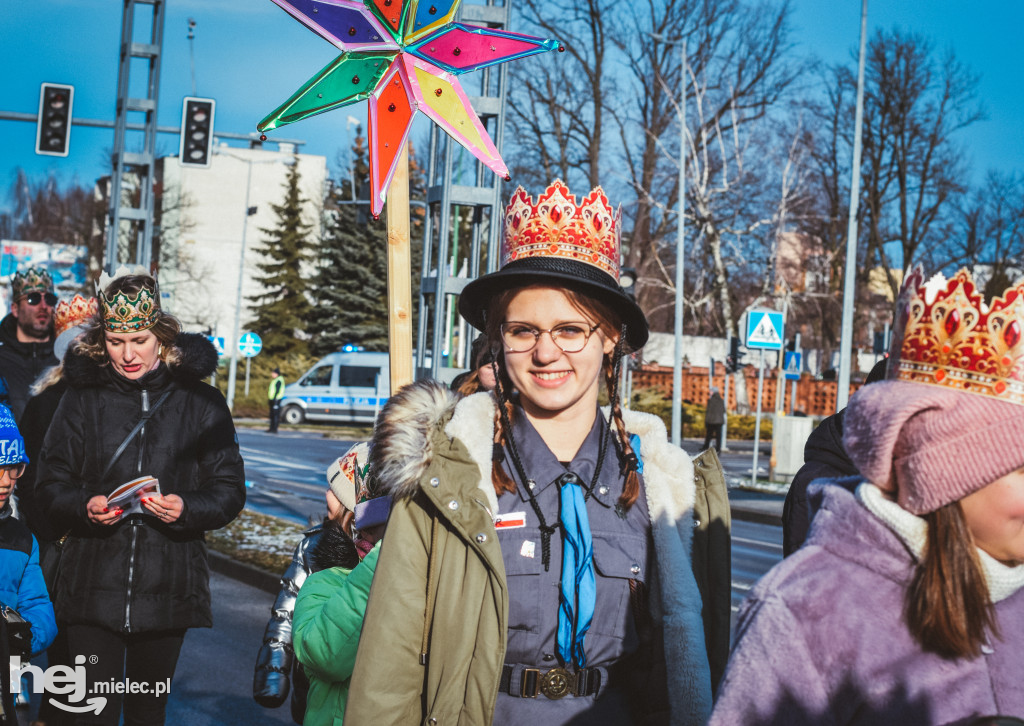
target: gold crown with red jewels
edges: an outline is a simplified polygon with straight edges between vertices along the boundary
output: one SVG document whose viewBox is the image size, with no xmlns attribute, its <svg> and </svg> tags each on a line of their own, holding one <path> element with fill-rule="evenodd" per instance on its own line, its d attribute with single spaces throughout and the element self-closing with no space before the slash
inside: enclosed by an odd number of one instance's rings
<svg viewBox="0 0 1024 726">
<path fill-rule="evenodd" d="M 98 315 L 98 300 L 94 297 L 87 297 L 77 294 L 69 301 L 59 301 L 54 310 L 54 337 L 58 336 L 65 331 L 81 324 Z"/>
<path fill-rule="evenodd" d="M 612 209 L 601 187 L 596 187 L 578 203 L 565 184 L 559 180 L 554 182 L 534 201 L 522 187 L 516 189 L 505 211 L 503 240 L 501 254 L 501 267 L 512 261 L 533 258 L 558 258 L 582 262 L 598 268 L 618 281 L 619 273 L 621 210 L 616 211 Z"/>
<path fill-rule="evenodd" d="M 969 271 L 963 268 L 948 280 L 940 274 L 925 282 L 922 267 L 917 267 L 906 277 L 899 297 L 894 342 L 900 341 L 899 353 L 891 357 L 888 378 L 937 385 L 1024 405 L 1024 281 L 1018 282 L 986 305 Z"/>
</svg>

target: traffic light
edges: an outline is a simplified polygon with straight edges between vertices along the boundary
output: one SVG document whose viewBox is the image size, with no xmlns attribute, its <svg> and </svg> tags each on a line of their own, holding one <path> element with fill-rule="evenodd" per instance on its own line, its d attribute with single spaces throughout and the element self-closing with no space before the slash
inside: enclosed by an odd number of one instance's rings
<svg viewBox="0 0 1024 726">
<path fill-rule="evenodd" d="M 743 364 L 743 355 L 739 350 L 739 338 L 729 338 L 729 354 L 725 356 L 725 370 L 729 373 L 734 373 L 740 369 Z"/>
<path fill-rule="evenodd" d="M 730 337 L 730 350 L 725 362 L 727 372 L 731 373 L 739 370 L 742 356 L 740 352 L 740 339 L 737 337 Z"/>
<path fill-rule="evenodd" d="M 214 121 L 215 101 L 211 99 L 191 97 L 185 97 L 183 101 L 179 155 L 179 163 L 183 166 L 190 166 L 207 168 L 211 165 Z"/>
<path fill-rule="evenodd" d="M 74 87 L 69 85 L 41 83 L 39 110 L 37 120 L 37 132 L 35 150 L 37 154 L 66 157 L 69 152 L 69 140 L 71 125 Z"/>
</svg>

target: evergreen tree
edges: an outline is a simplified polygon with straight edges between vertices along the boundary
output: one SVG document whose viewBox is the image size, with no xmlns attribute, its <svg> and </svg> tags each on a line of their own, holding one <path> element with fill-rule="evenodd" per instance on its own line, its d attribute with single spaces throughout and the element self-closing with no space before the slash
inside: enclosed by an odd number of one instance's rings
<svg viewBox="0 0 1024 726">
<path fill-rule="evenodd" d="M 248 327 L 262 336 L 264 351 L 270 355 L 307 352 L 306 326 L 312 307 L 307 294 L 308 283 L 301 270 L 309 258 L 313 246 L 312 227 L 302 220 L 302 207 L 304 200 L 300 197 L 298 164 L 293 164 L 289 169 L 284 187 L 285 197 L 282 205 L 271 205 L 277 217 L 277 226 L 272 229 L 261 229 L 264 236 L 260 250 L 264 260 L 256 265 L 260 272 L 256 279 L 266 291 L 248 298 L 254 303 L 252 310 L 254 318 Z"/>
<path fill-rule="evenodd" d="M 365 140 L 358 132 L 352 148 L 354 160 L 353 175 L 359 185 L 358 198 L 366 201 L 367 205 L 343 204 L 352 200 L 351 183 L 346 179 L 335 185 L 328 202 L 328 219 L 318 261 L 318 270 L 314 281 L 316 304 L 311 314 L 308 329 L 312 336 L 311 349 L 315 355 L 325 355 L 351 343 L 372 351 L 386 351 L 388 347 L 387 294 L 387 242 L 385 216 L 375 222 L 368 213 L 368 168 L 365 156 Z"/>
</svg>

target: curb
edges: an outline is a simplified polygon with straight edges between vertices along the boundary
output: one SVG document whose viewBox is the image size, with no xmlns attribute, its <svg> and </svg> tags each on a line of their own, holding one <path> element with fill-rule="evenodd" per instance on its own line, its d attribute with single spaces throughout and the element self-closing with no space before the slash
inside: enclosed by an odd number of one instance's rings
<svg viewBox="0 0 1024 726">
<path fill-rule="evenodd" d="M 732 506 L 730 509 L 732 519 L 749 522 L 777 526 L 782 526 L 782 518 L 781 513 L 777 513 Z"/>
<path fill-rule="evenodd" d="M 215 550 L 208 549 L 208 558 L 210 570 L 239 581 L 273 595 L 279 592 L 281 585 L 281 580 L 279 576 L 264 571 L 246 563 L 239 562 L 224 554 Z"/>
</svg>

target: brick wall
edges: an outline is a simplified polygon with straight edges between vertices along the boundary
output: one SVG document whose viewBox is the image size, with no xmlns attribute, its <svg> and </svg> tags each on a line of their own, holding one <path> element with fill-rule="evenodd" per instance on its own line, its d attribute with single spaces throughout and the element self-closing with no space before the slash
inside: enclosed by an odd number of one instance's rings
<svg viewBox="0 0 1024 726">
<path fill-rule="evenodd" d="M 805 375 L 797 383 L 795 410 L 814 416 L 826 416 L 835 413 L 838 385 L 836 381 L 818 380 L 809 375 Z M 706 402 L 710 394 L 709 388 L 708 367 L 684 366 L 682 372 L 682 400 L 702 405 Z M 672 392 L 673 368 L 658 366 L 645 366 L 633 372 L 633 392 L 646 388 L 655 388 L 668 397 Z M 765 370 L 762 398 L 762 412 L 775 410 L 778 382 L 776 369 Z M 756 398 L 758 382 L 758 372 L 755 366 L 746 366 L 742 372 L 751 409 L 756 409 Z M 712 384 L 723 392 L 725 372 L 724 365 L 716 364 Z M 783 380 L 784 391 L 783 408 L 789 413 L 792 394 L 792 382 Z M 732 412 L 736 412 L 735 380 L 734 376 L 730 382 L 727 409 Z M 860 387 L 861 383 L 850 383 L 850 395 Z"/>
</svg>

